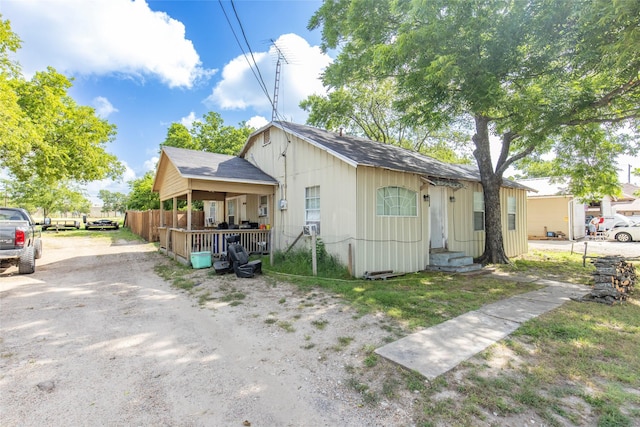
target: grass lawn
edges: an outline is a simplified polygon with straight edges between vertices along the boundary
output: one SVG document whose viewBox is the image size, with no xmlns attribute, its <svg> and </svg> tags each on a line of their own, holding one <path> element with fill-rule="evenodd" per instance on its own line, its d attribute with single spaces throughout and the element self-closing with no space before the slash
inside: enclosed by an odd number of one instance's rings
<svg viewBox="0 0 640 427">
<path fill-rule="evenodd" d="M 528 425 L 533 420 L 539 425 L 563 426 L 567 425 L 640 426 L 640 300 L 636 292 L 625 304 L 611 306 L 595 303 L 567 302 L 561 307 L 526 323 L 509 337 L 430 383 L 385 361 L 376 361 L 375 353 L 359 368 L 349 367 L 355 390 L 363 390 L 363 402 L 374 404 L 383 396 L 391 400 L 403 390 L 411 390 L 416 410 L 416 424 L 423 426 Z M 536 289 L 537 285 L 489 276 L 461 276 L 433 273 L 419 273 L 383 281 L 348 280 L 332 264 L 326 269 L 333 278 L 322 279 L 303 276 L 295 268 L 308 268 L 309 263 L 284 261 L 278 265 L 265 267 L 267 274 L 305 288 L 316 286 L 337 293 L 361 312 L 383 312 L 402 323 L 409 330 L 431 326 L 491 302 Z M 512 265 L 494 266 L 496 272 L 521 277 L 536 277 L 572 283 L 591 284 L 594 268 L 589 262 L 583 267 L 582 255 L 565 252 L 534 251 L 513 261 Z"/>
<path fill-rule="evenodd" d="M 58 238 L 88 237 L 95 238 L 108 238 L 115 242 L 119 240 L 137 241 L 143 239 L 137 235 L 132 233 L 129 228 L 124 228 L 122 227 L 117 230 L 113 229 L 106 229 L 102 230 L 98 229 L 85 230 L 82 223 L 80 229 L 64 229 L 56 230 L 52 228 L 42 232 L 43 239 L 45 239 L 49 236 L 54 236 Z"/>
</svg>

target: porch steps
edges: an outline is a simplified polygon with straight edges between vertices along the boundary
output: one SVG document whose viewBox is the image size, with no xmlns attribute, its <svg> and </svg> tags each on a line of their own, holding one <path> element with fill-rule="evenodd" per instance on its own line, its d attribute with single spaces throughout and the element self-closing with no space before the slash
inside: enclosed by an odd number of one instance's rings
<svg viewBox="0 0 640 427">
<path fill-rule="evenodd" d="M 482 265 L 473 262 L 473 258 L 471 256 L 467 256 L 462 252 L 461 252 L 439 250 L 430 252 L 430 263 L 425 269 L 431 271 L 440 271 L 452 273 L 465 273 L 476 272 L 482 270 Z"/>
</svg>

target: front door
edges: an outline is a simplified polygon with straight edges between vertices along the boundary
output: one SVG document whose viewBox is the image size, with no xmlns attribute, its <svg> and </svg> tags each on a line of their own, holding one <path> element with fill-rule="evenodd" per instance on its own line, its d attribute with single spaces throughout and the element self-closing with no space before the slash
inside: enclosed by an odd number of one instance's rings
<svg viewBox="0 0 640 427">
<path fill-rule="evenodd" d="M 446 214 L 445 191 L 444 187 L 438 186 L 429 186 L 430 204 L 430 245 L 431 249 L 441 249 L 446 248 L 447 236 L 446 228 L 447 228 Z"/>
</svg>

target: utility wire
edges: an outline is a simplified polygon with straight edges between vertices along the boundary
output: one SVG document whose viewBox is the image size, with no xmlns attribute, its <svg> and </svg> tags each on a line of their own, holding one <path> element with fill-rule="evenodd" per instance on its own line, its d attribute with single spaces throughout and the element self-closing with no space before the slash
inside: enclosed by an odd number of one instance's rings
<svg viewBox="0 0 640 427">
<path fill-rule="evenodd" d="M 260 87 L 269 101 L 270 104 L 273 105 L 271 98 L 264 82 L 261 75 L 258 77 L 259 68 L 257 72 L 252 65 L 242 44 L 239 39 L 226 11 L 222 3 L 222 0 L 218 0 L 220 6 L 227 22 L 241 51 Z M 239 23 L 240 22 L 238 17 L 236 13 L 236 17 Z M 253 53 L 251 53 L 251 57 L 253 58 Z M 247 43 L 247 45 L 250 50 L 250 47 Z M 255 67 L 258 68 L 256 63 Z M 235 6 L 234 11 L 235 13 Z M 255 65 L 255 58 L 254 63 Z M 232 4 L 233 7 L 233 1 Z M 243 32 L 244 35 L 244 29 Z M 246 35 L 245 38 L 246 41 Z"/>
<path fill-rule="evenodd" d="M 243 34 L 244 39 L 253 61 L 253 66 L 247 55 L 243 46 L 239 39 L 226 11 L 221 0 L 217 0 L 222 10 L 226 20 L 239 47 L 253 74 L 260 87 L 267 98 L 272 110 L 274 109 L 274 102 L 271 97 L 268 90 L 255 59 L 242 24 L 234 4 L 233 0 L 230 1 L 237 21 Z M 287 137 L 287 144 L 282 155 L 286 155 L 285 154 L 291 141 L 289 137 L 294 133 L 288 128 L 286 118 L 282 117 L 280 113 L 276 110 L 275 115 L 278 120 L 281 127 Z"/>
<path fill-rule="evenodd" d="M 234 14 L 242 33 L 245 42 L 253 63 L 249 60 L 248 55 L 243 46 L 223 5 L 222 0 L 218 0 L 220 6 L 227 22 L 238 45 L 253 74 L 261 89 L 267 98 L 273 110 L 274 106 L 274 102 L 271 97 L 255 59 L 254 55 L 245 33 L 243 26 L 236 9 L 233 0 L 230 2 L 232 6 Z M 282 126 L 287 127 L 283 122 L 287 120 L 276 110 L 276 118 L 280 121 Z"/>
<path fill-rule="evenodd" d="M 259 68 L 257 64 L 252 50 L 246 35 L 244 28 L 240 19 L 237 12 L 234 1 L 232 0 L 230 2 L 235 16 L 241 31 L 242 35 L 250 54 L 255 68 L 259 77 L 259 83 L 265 92 L 273 108 L 273 102 L 266 88 L 266 83 L 265 83 Z"/>
</svg>

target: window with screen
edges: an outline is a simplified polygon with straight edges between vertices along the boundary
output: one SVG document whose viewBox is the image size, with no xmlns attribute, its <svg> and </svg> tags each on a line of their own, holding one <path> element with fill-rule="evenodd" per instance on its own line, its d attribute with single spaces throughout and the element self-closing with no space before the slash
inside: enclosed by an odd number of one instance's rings
<svg viewBox="0 0 640 427">
<path fill-rule="evenodd" d="M 507 208 L 508 226 L 508 230 L 516 230 L 516 198 L 514 197 L 508 197 L 507 200 Z"/>
<path fill-rule="evenodd" d="M 316 230 L 316 234 L 320 234 L 320 186 L 314 186 L 312 187 L 307 187 L 305 190 L 305 225 L 315 225 Z"/>
<path fill-rule="evenodd" d="M 474 231 L 483 231 L 485 228 L 485 214 L 484 197 L 482 192 L 473 192 L 473 217 Z"/>
</svg>

